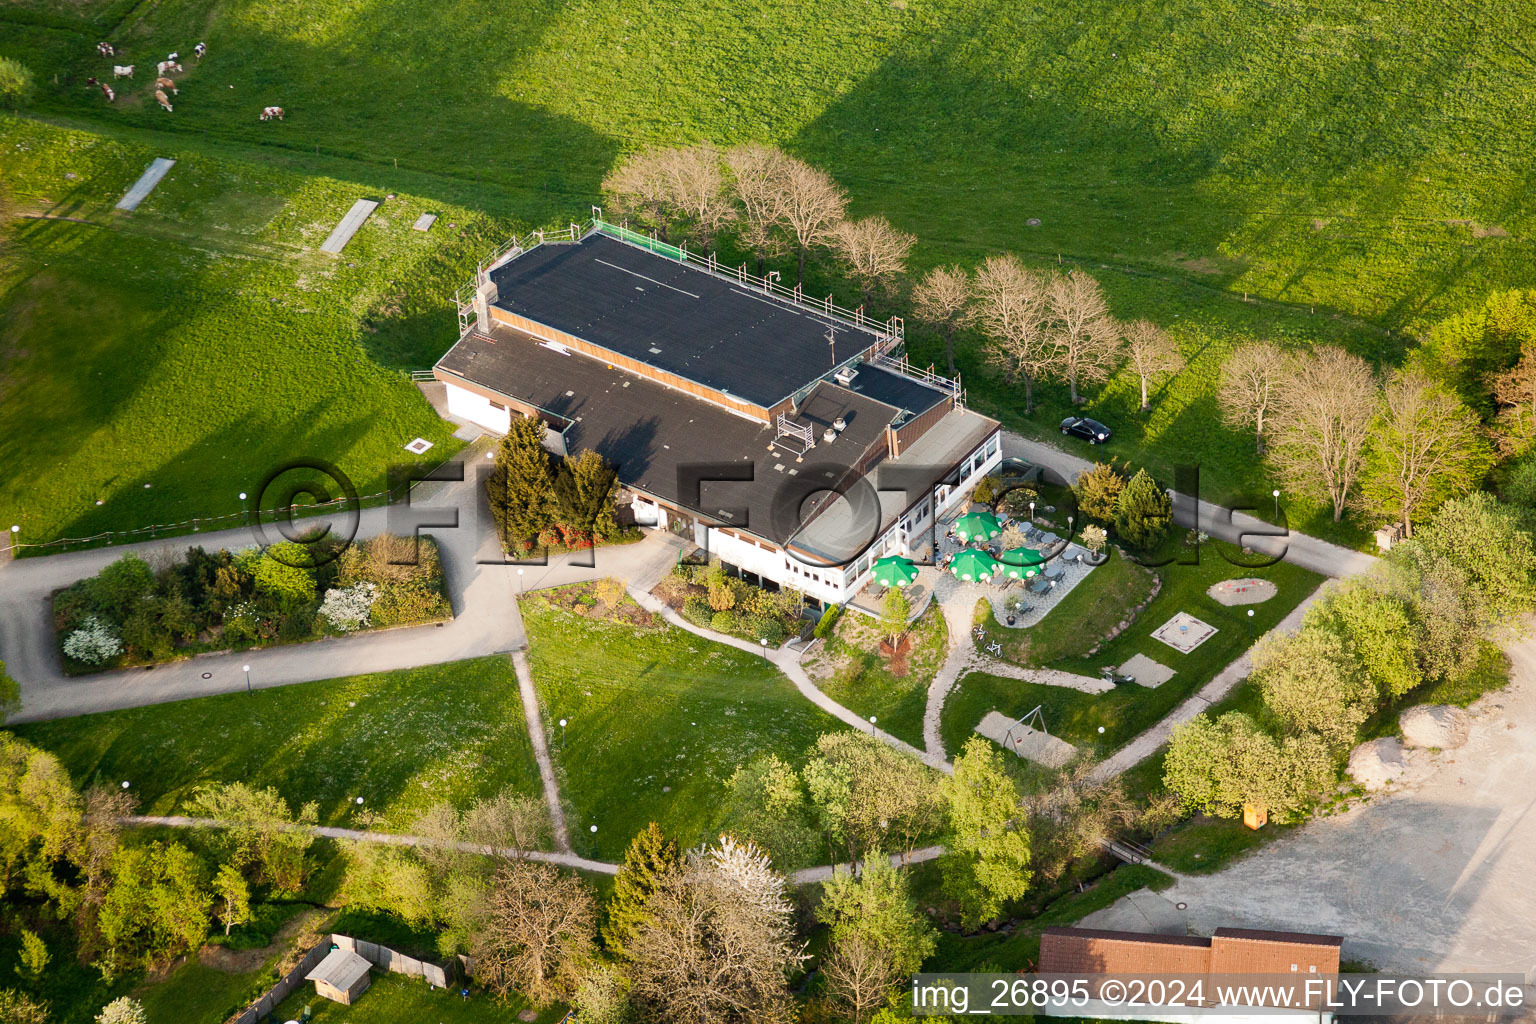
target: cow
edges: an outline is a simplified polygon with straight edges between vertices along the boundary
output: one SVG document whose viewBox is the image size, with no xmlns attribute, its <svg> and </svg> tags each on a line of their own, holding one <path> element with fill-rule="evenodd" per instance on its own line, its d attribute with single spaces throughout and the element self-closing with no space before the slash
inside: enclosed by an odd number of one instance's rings
<svg viewBox="0 0 1536 1024">
<path fill-rule="evenodd" d="M 174 61 L 167 60 L 157 63 L 157 74 L 163 76 L 170 72 L 182 73 L 183 69 L 182 66 Z"/>
<path fill-rule="evenodd" d="M 260 120 L 265 121 L 272 119 L 284 119 L 285 112 L 283 108 L 279 106 L 267 106 L 261 111 Z"/>
<path fill-rule="evenodd" d="M 200 41 L 194 47 L 194 52 L 195 58 L 199 61 L 202 59 L 206 52 L 207 48 L 205 43 Z"/>
<path fill-rule="evenodd" d="M 179 52 L 173 51 L 167 55 L 167 60 L 173 62 L 179 60 Z"/>
<path fill-rule="evenodd" d="M 111 57 L 115 56 L 115 48 L 109 43 L 104 41 L 98 43 L 97 49 L 100 56 Z"/>
<path fill-rule="evenodd" d="M 113 102 L 115 99 L 115 93 L 111 86 L 104 82 L 98 81 L 95 77 L 87 78 L 87 84 L 95 85 L 99 87 L 105 96 L 108 102 Z"/>
<path fill-rule="evenodd" d="M 175 95 L 179 94 L 176 84 L 171 78 L 161 77 L 156 80 L 155 85 L 157 89 L 165 90 L 166 89 L 170 90 L 171 94 Z"/>
<path fill-rule="evenodd" d="M 167 112 L 171 112 L 173 108 L 166 95 L 163 90 L 157 89 L 154 94 L 156 100 Z"/>
<path fill-rule="evenodd" d="M 119 65 L 113 65 L 113 72 L 114 79 L 127 78 L 133 78 L 134 65 L 129 65 L 125 66 Z"/>
</svg>

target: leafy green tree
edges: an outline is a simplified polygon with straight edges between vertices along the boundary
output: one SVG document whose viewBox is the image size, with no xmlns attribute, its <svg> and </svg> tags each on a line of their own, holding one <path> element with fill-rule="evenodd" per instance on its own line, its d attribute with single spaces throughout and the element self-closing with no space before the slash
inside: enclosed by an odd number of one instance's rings
<svg viewBox="0 0 1536 1024">
<path fill-rule="evenodd" d="M 1482 481 L 1494 460 L 1477 418 L 1451 390 L 1416 370 L 1396 372 L 1383 390 L 1365 449 L 1358 501 L 1368 510 L 1402 522 L 1407 537 L 1411 537 L 1415 522 L 1449 498 L 1466 493 Z"/>
<path fill-rule="evenodd" d="M 1359 727 L 1376 708 L 1380 691 L 1338 634 L 1325 629 L 1304 627 L 1293 634 L 1267 636 L 1252 652 L 1252 679 L 1257 683 L 1269 708 L 1295 731 L 1310 731 L 1323 737 L 1332 747 L 1352 745 Z"/>
<path fill-rule="evenodd" d="M 9 891 L 23 876 L 30 887 L 50 890 L 50 895 L 62 894 L 63 889 L 46 880 L 76 847 L 83 804 L 66 769 L 54 754 L 40 750 L 8 733 L 0 733 L 0 894 Z"/>
<path fill-rule="evenodd" d="M 1523 346 L 1536 340 L 1536 291 L 1518 289 L 1495 293 L 1480 307 L 1453 315 L 1432 326 L 1420 344 L 1409 352 L 1407 365 L 1440 380 L 1458 392 L 1468 404 L 1486 414 L 1493 411 L 1487 382 L 1519 359 Z"/>
<path fill-rule="evenodd" d="M 214 893 L 218 899 L 217 917 L 225 927 L 225 935 L 229 936 L 232 927 L 246 923 L 250 920 L 251 913 L 249 888 L 243 874 L 235 865 L 226 863 L 220 867 L 213 880 Z"/>
<path fill-rule="evenodd" d="M 20 931 L 21 946 L 18 955 L 18 961 L 15 970 L 23 978 L 34 983 L 41 978 L 51 958 L 46 942 L 34 932 L 23 927 Z"/>
<path fill-rule="evenodd" d="M 283 891 L 297 891 L 303 883 L 306 871 L 305 856 L 314 839 L 312 828 L 318 820 L 318 807 L 314 802 L 306 803 L 296 816 L 274 787 L 256 789 L 240 782 L 205 786 L 195 792 L 189 804 L 190 815 L 219 823 L 202 830 L 205 841 L 226 860 L 257 881 L 268 883 Z"/>
<path fill-rule="evenodd" d="M 1338 637 L 1347 648 L 1349 658 L 1359 665 L 1387 698 L 1397 698 L 1417 687 L 1424 679 L 1417 658 L 1419 625 L 1414 619 L 1410 606 L 1404 599 L 1385 590 L 1374 580 L 1353 579 L 1339 584 L 1308 610 L 1303 628 L 1327 630 Z"/>
<path fill-rule="evenodd" d="M 107 978 L 112 979 L 133 968 L 151 969 L 167 964 L 177 956 L 196 948 L 206 935 L 213 901 L 205 865 L 192 851 L 176 843 L 155 842 L 146 845 L 119 848 L 112 860 L 112 884 L 107 890 L 96 921 L 105 948 L 95 964 Z"/>
<path fill-rule="evenodd" d="M 34 87 L 34 78 L 30 69 L 20 62 L 10 58 L 0 57 L 0 103 L 14 110 L 18 110 L 30 100 Z"/>
<path fill-rule="evenodd" d="M 0 1020 L 8 1024 L 49 1024 L 49 1004 L 34 999 L 25 993 L 15 989 L 0 989 Z"/>
<path fill-rule="evenodd" d="M 818 822 L 833 849 L 843 845 L 851 862 L 862 858 L 865 851 L 876 848 L 896 851 L 905 856 L 923 839 L 942 827 L 943 805 L 932 771 L 920 762 L 865 733 L 843 732 L 820 735 L 802 773 Z"/>
<path fill-rule="evenodd" d="M 542 421 L 533 417 L 513 417 L 509 430 L 502 440 L 496 454 L 495 469 L 487 483 L 489 506 L 502 534 L 504 544 L 510 548 L 520 546 L 525 550 L 531 547 L 537 537 L 553 523 L 555 510 L 554 479 L 550 455 L 543 445 L 545 427 Z"/>
<path fill-rule="evenodd" d="M 1388 578 L 1392 591 L 1410 604 L 1419 627 L 1418 657 L 1425 676 L 1435 679 L 1453 677 L 1468 670 L 1481 655 L 1486 643 L 1509 637 L 1521 627 L 1524 615 L 1536 606 L 1536 559 L 1526 511 L 1503 505 L 1491 496 L 1477 491 L 1445 503 L 1411 540 L 1397 545 L 1387 554 Z"/>
<path fill-rule="evenodd" d="M 5 663 L 0 660 L 0 724 L 4 723 L 8 716 L 20 710 L 21 706 L 21 693 L 19 683 L 5 671 Z"/>
<path fill-rule="evenodd" d="M 275 598 L 287 608 L 313 601 L 316 596 L 316 577 L 313 569 L 308 567 L 313 557 L 305 546 L 289 541 L 281 541 L 271 545 L 257 557 L 249 560 L 244 566 L 252 577 L 256 589 Z"/>
<path fill-rule="evenodd" d="M 1244 804 L 1252 804 L 1283 820 L 1294 817 L 1309 801 L 1329 787 L 1337 776 L 1337 764 L 1325 741 L 1313 732 L 1278 740 L 1260 728 L 1250 716 L 1232 711 L 1213 721 L 1204 714 L 1174 728 L 1165 762 L 1164 781 L 1168 789 L 1178 795 L 1184 806 L 1218 817 L 1233 818 L 1241 815 Z"/>
<path fill-rule="evenodd" d="M 651 918 L 646 906 L 650 899 L 667 880 L 682 870 L 683 858 L 677 843 L 664 835 L 656 823 L 652 822 L 632 839 L 615 879 L 613 891 L 608 904 L 607 921 L 602 930 L 602 938 L 609 951 L 620 958 L 627 956 L 627 946 Z"/>
<path fill-rule="evenodd" d="M 1172 521 L 1172 502 L 1169 496 L 1143 468 L 1122 489 L 1116 500 L 1115 525 L 1120 537 L 1134 546 L 1145 550 L 1156 546 L 1165 534 Z"/>
<path fill-rule="evenodd" d="M 428 867 L 409 850 L 394 846 L 358 841 L 345 846 L 346 868 L 342 891 L 346 904 L 392 915 L 413 926 L 422 926 L 436 923 L 440 916 Z"/>
<path fill-rule="evenodd" d="M 944 891 L 960 904 L 963 922 L 971 928 L 998 914 L 1005 902 L 1022 896 L 1030 882 L 1030 839 L 1019 814 L 1017 791 L 1005 771 L 1000 753 L 990 742 L 973 736 L 954 763 L 954 772 L 939 783 L 948 811 L 950 852 L 942 861 Z"/>
<path fill-rule="evenodd" d="M 557 520 L 562 526 L 584 538 L 599 539 L 612 537 L 618 533 L 615 510 L 619 486 L 617 472 L 597 451 L 589 449 L 574 457 L 568 456 L 562 460 L 561 469 L 553 484 Z"/>
<path fill-rule="evenodd" d="M 1089 519 L 1106 525 L 1115 521 L 1119 496 L 1126 483 L 1125 477 L 1112 465 L 1105 463 L 1096 463 L 1093 467 L 1079 475 L 1073 489 L 1080 514 Z"/>
<path fill-rule="evenodd" d="M 155 573 L 144 560 L 133 554 L 127 554 L 103 568 L 87 585 L 89 597 L 98 608 L 119 623 L 123 622 L 137 605 L 154 592 L 156 585 Z"/>
<path fill-rule="evenodd" d="M 911 975 L 917 972 L 937 946 L 933 928 L 920 914 L 903 875 L 894 868 L 883 852 L 872 850 L 858 875 L 842 869 L 825 883 L 815 917 L 830 930 L 830 952 L 822 967 L 831 991 L 857 1021 L 863 1021 Z"/>
<path fill-rule="evenodd" d="M 795 768 L 773 753 L 755 758 L 736 770 L 727 784 L 724 827 L 730 833 L 758 844 L 782 868 L 811 862 L 817 852 L 819 835 L 812 817 L 805 786 Z"/>
</svg>

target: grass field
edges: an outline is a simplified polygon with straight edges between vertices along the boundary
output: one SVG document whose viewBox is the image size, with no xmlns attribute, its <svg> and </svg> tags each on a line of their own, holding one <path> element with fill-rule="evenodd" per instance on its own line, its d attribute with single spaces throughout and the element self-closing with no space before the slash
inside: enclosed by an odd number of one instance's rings
<svg viewBox="0 0 1536 1024">
<path fill-rule="evenodd" d="M 358 186 L 169 150 L 181 161 L 131 218 L 110 213 L 110 206 L 153 156 L 167 151 L 0 117 L 0 143 L 11 214 L 38 215 L 13 221 L 0 262 L 0 455 L 9 469 L 0 482 L 0 520 L 21 525 L 20 539 L 34 541 L 242 512 L 241 491 L 256 497 L 266 476 L 296 458 L 317 457 L 337 466 L 363 495 L 382 490 L 388 465 L 419 461 L 401 447 L 418 435 L 436 443 L 432 461 L 452 453 L 459 444 L 407 379 L 383 365 L 428 366 L 455 329 L 448 297 L 498 230 L 483 216 L 403 194 L 380 209 L 339 259 L 311 251 L 359 193 Z M 428 206 L 443 213 L 443 226 L 431 236 L 412 231 L 409 223 Z M 278 505 L 275 489 L 261 507 Z"/>
<path fill-rule="evenodd" d="M 306 1008 L 311 1009 L 316 1024 L 421 1024 L 427 1020 L 443 1024 L 505 1024 L 523 1019 L 518 1015 L 529 1009 L 527 1002 L 515 996 L 506 1001 L 499 1001 L 483 991 L 475 990 L 468 999 L 461 998 L 457 989 L 432 989 L 424 981 L 376 970 L 370 988 L 350 1007 L 316 997 L 312 986 L 302 987 L 274 1010 L 273 1021 L 297 1020 Z M 542 1024 L 553 1024 L 563 1019 L 565 1007 L 553 1007 L 526 1019 Z"/>
<path fill-rule="evenodd" d="M 779 671 L 762 659 L 665 624 L 642 627 L 577 617 L 532 594 L 521 603 L 530 645 L 529 655 L 577 852 L 606 860 L 619 860 L 632 837 L 652 820 L 687 847 L 709 839 L 720 820 L 724 785 L 736 768 L 758 755 L 773 752 L 796 766 L 820 733 L 843 730 L 844 725 L 805 700 Z"/>
<path fill-rule="evenodd" d="M 1130 684 L 1100 695 L 977 673 L 965 675 L 945 703 L 941 729 L 947 751 L 957 751 L 984 715 L 994 708 L 1015 719 L 1040 705 L 1049 732 L 1103 757 L 1157 721 L 1246 650 L 1256 637 L 1274 626 L 1321 583 L 1321 577 L 1283 561 L 1263 570 L 1240 569 L 1222 558 L 1223 549 L 1240 558 L 1233 549 L 1214 541 L 1203 544 L 1198 565 L 1171 564 L 1156 570 L 1163 578 L 1163 588 L 1128 629 L 1091 657 L 1063 657 L 1047 666 L 1092 676 L 1105 666 L 1119 666 L 1139 652 L 1177 671 L 1171 679 L 1153 690 Z M 1252 636 L 1245 608 L 1223 606 L 1205 594 L 1208 587 L 1221 580 L 1250 575 L 1276 582 L 1278 596 L 1253 607 Z M 1217 628 L 1217 632 L 1189 654 L 1181 654 L 1149 635 L 1181 610 Z M 1055 629 L 1053 611 L 1037 628 Z"/>
<path fill-rule="evenodd" d="M 908 673 L 895 677 L 878 650 L 883 631 L 876 621 L 853 611 L 843 613 L 829 641 L 813 649 L 801 663 L 817 684 L 829 697 L 865 718 L 876 716 L 879 727 L 917 747 L 923 747 L 922 730 L 928 687 L 947 655 L 947 629 L 940 606 L 932 604 L 912 625 L 913 650 L 908 657 Z"/>
<path fill-rule="evenodd" d="M 1041 265 L 1081 265 L 1103 278 L 1118 316 L 1150 318 L 1170 329 L 1191 361 L 1145 417 L 1133 408 L 1134 382 L 1123 373 L 1093 397 L 1089 411 L 1117 427 L 1110 449 L 1166 475 L 1175 464 L 1201 465 L 1207 497 L 1229 503 L 1269 492 L 1271 480 L 1238 436 L 1215 425 L 1213 384 L 1231 345 L 1258 336 L 1302 346 L 1335 341 L 1389 364 L 1400 356 L 1406 329 L 1478 301 L 1488 289 L 1530 283 L 1532 154 L 1517 131 L 1533 114 L 1527 53 L 1506 41 L 1528 35 L 1528 11 L 1511 0 L 1483 6 L 1476 19 L 1450 18 L 1426 0 L 1351 0 L 1324 8 L 1246 0 L 1098 4 L 947 0 L 921 4 L 826 0 L 791 6 L 753 0 L 528 3 L 509 9 L 476 2 L 425 10 L 393 0 L 345 4 L 308 0 L 171 0 L 140 6 L 87 0 L 56 16 L 38 0 L 0 8 L 0 52 L 31 64 L 41 81 L 33 112 L 188 156 L 212 153 L 488 212 L 525 225 L 584 218 L 615 155 L 651 142 L 770 140 L 826 167 L 849 189 L 855 214 L 880 212 L 919 237 L 915 268 L 1012 249 Z M 143 74 L 111 105 L 82 80 L 107 66 L 93 51 L 100 34 L 119 45 L 119 62 L 144 64 L 206 38 L 210 56 L 187 72 L 172 115 L 149 101 Z M 1023 418 L 1018 394 L 982 373 L 973 339 L 962 340 L 959 359 L 973 403 L 1024 432 L 1047 436 L 1066 406 L 1061 388 L 1043 387 L 1039 413 Z M 451 320 L 405 312 L 384 316 L 375 345 L 387 361 L 449 344 Z M 106 253 L 79 272 L 86 295 L 135 293 Z M 1314 505 L 1296 501 L 1290 511 L 1298 527 L 1355 543 L 1359 526 L 1333 527 Z M 65 466 L 71 499 L 93 498 L 103 474 Z M 376 294 L 403 275 L 359 261 L 359 275 Z M 109 503 L 97 516 L 120 525 L 150 510 Z M 936 357 L 938 344 L 914 325 L 911 347 L 920 361 Z M 286 106 L 286 121 L 261 123 L 255 115 L 268 102 Z M 811 292 L 846 284 L 816 269 Z M 112 169 L 120 181 L 138 172 L 138 156 Z"/>
<path fill-rule="evenodd" d="M 977 602 L 978 623 L 987 631 L 986 642 L 972 636 L 972 643 L 983 652 L 985 643 L 996 642 L 1002 644 L 1005 659 L 1024 665 L 1043 666 L 1084 654 L 1121 621 L 1152 591 L 1153 579 L 1151 572 L 1129 561 L 1117 549 L 1111 548 L 1109 559 L 1093 570 L 1050 610 L 1039 625 L 1021 630 L 1000 625 L 989 602 Z M 1028 603 L 1032 596 L 1024 592 L 1023 599 Z"/>
<path fill-rule="evenodd" d="M 352 801 L 363 796 L 365 810 L 382 814 L 389 828 L 403 829 L 426 805 L 443 800 L 462 806 L 507 787 L 532 796 L 541 792 L 512 668 L 506 658 L 493 657 L 437 666 L 197 699 L 18 727 L 16 733 L 60 756 L 78 783 L 130 781 L 145 814 L 175 813 L 191 790 L 204 783 L 239 781 L 274 787 L 294 806 L 317 800 L 322 824 L 354 825 L 359 809 Z"/>
</svg>

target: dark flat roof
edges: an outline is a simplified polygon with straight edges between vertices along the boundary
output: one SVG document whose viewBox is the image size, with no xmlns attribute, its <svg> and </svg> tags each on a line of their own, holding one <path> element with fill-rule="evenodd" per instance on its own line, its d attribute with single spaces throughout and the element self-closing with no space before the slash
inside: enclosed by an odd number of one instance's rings
<svg viewBox="0 0 1536 1024">
<path fill-rule="evenodd" d="M 782 544 L 799 527 L 799 505 L 775 514 L 775 504 L 789 488 L 800 487 L 807 492 L 834 484 L 874 443 L 884 444 L 884 429 L 897 415 L 897 409 L 822 381 L 802 404 L 795 421 L 812 427 L 818 445 L 797 462 L 794 453 L 774 447 L 775 429 L 665 385 L 626 372 L 579 353 L 562 353 L 502 324 L 488 337 L 473 333 L 464 337 L 438 364 L 439 369 L 572 422 L 565 434 L 568 452 L 594 448 L 618 468 L 621 482 L 661 499 Z M 682 494 L 678 469 L 691 464 L 743 464 L 752 463 L 752 482 L 704 483 L 701 494 Z M 822 441 L 822 432 L 841 415 L 847 426 L 832 443 Z"/>
<path fill-rule="evenodd" d="M 850 390 L 890 405 L 906 413 L 909 418 L 918 416 L 946 400 L 948 396 L 935 389 L 908 377 L 862 362 L 857 365 L 857 374 L 848 386 Z"/>
<path fill-rule="evenodd" d="M 811 311 L 661 255 L 597 234 L 590 234 L 578 243 L 541 245 L 493 270 L 500 308 L 701 385 L 768 409 L 878 341 L 878 334 L 837 323 L 832 346 L 826 336 L 831 322 Z"/>
<path fill-rule="evenodd" d="M 1267 930 L 1221 927 L 1214 930 L 1213 937 L 1228 938 L 1270 942 L 1338 947 L 1342 947 L 1343 937 L 1328 935 Z"/>
<path fill-rule="evenodd" d="M 1210 946 L 1210 939 L 1193 936 L 1183 936 L 1154 933 L 1140 933 L 1117 930 L 1089 929 L 1073 927 L 1051 926 L 1041 932 L 1042 939 L 1049 936 L 1147 943 L 1158 945 L 1167 945 L 1205 947 Z"/>
</svg>

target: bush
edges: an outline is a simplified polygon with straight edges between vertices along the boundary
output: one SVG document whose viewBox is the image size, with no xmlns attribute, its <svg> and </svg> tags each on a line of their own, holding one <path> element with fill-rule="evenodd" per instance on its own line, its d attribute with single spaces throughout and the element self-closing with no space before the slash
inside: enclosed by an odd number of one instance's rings
<svg viewBox="0 0 1536 1024">
<path fill-rule="evenodd" d="M 251 559 L 247 566 L 257 590 L 273 596 L 286 605 L 292 605 L 314 600 L 316 595 L 316 582 L 313 570 L 305 567 L 309 560 L 309 553 L 300 545 L 285 541 L 270 546 L 267 551 Z"/>
<path fill-rule="evenodd" d="M 101 665 L 120 655 L 123 649 L 120 638 L 111 626 L 93 615 L 85 617 L 79 628 L 70 633 L 64 640 L 63 649 L 66 656 L 80 663 L 91 665 Z"/>
<path fill-rule="evenodd" d="M 686 599 L 681 613 L 684 619 L 695 625 L 706 627 L 710 626 L 714 613 L 704 598 L 698 595 L 692 595 Z"/>
<path fill-rule="evenodd" d="M 128 554 L 107 566 L 86 584 L 88 596 L 97 609 L 119 622 L 124 621 L 139 602 L 153 593 L 156 585 L 155 573 L 144 560 L 133 554 Z"/>
<path fill-rule="evenodd" d="M 0 57 L 0 103 L 14 110 L 18 109 L 28 101 L 32 95 L 34 82 L 33 75 L 30 69 L 16 60 L 10 58 Z"/>
<path fill-rule="evenodd" d="M 1122 539 L 1143 550 L 1152 549 L 1161 540 L 1172 522 L 1172 507 L 1170 497 L 1143 468 L 1121 491 L 1116 502 L 1115 526 Z"/>
<path fill-rule="evenodd" d="M 718 632 L 731 633 L 736 630 L 740 622 L 740 618 L 734 612 L 727 610 L 722 610 L 714 613 L 710 620 L 709 627 Z"/>
<path fill-rule="evenodd" d="M 831 636 L 834 628 L 843 611 L 843 606 L 832 604 L 824 610 L 814 630 L 814 637 L 825 640 Z"/>
<path fill-rule="evenodd" d="M 1073 490 L 1081 515 L 1100 523 L 1110 523 L 1115 520 L 1120 494 L 1126 484 L 1125 478 L 1112 465 L 1099 463 L 1080 475 Z"/>
<path fill-rule="evenodd" d="M 371 582 L 360 582 L 347 587 L 328 590 L 318 613 L 334 628 L 342 632 L 349 632 L 368 626 L 371 609 L 378 595 L 379 587 Z"/>
<path fill-rule="evenodd" d="M 753 639 L 760 640 L 764 639 L 768 640 L 770 645 L 777 647 L 782 643 L 786 635 L 786 630 L 783 622 L 777 618 L 761 617 L 752 617 L 746 622 Z"/>
<path fill-rule="evenodd" d="M 974 488 L 972 494 L 972 501 L 990 506 L 994 503 L 999 493 L 998 488 L 1000 482 L 996 476 L 986 476 Z"/>
<path fill-rule="evenodd" d="M 1536 452 L 1529 452 L 1507 467 L 1498 488 L 1499 496 L 1505 502 L 1527 508 L 1536 508 Z"/>
</svg>

